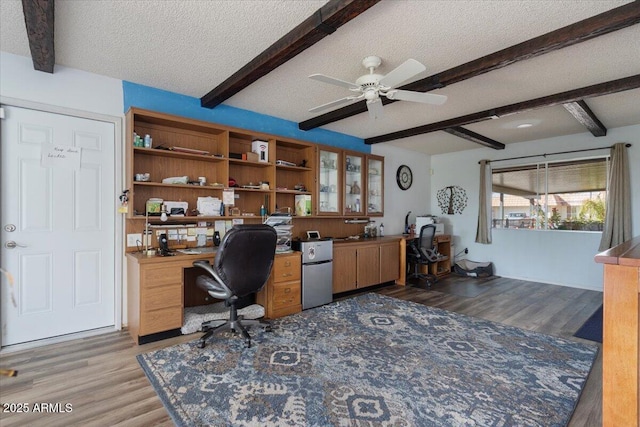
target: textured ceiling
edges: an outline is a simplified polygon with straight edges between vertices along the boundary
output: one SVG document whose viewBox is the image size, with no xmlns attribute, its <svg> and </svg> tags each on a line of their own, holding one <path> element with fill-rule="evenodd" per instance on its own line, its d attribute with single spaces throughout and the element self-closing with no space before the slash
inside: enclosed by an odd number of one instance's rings
<svg viewBox="0 0 640 427">
<path fill-rule="evenodd" d="M 314 117 L 309 108 L 349 95 L 348 90 L 308 79 L 308 74 L 321 73 L 352 82 L 365 72 L 360 60 L 369 55 L 378 55 L 384 60 L 378 72 L 387 73 L 410 57 L 426 64 L 427 70 L 415 79 L 425 77 L 622 5 L 630 1 L 581 0 L 525 1 L 477 1 L 383 0 L 321 41 L 227 100 L 225 104 L 297 122 Z M 324 0 L 187 1 L 161 0 L 96 1 L 88 0 L 55 0 L 55 38 L 56 64 L 66 66 L 200 98 L 325 4 Z M 384 118 L 373 121 L 365 113 L 323 126 L 329 129 L 363 138 L 375 136 L 640 73 L 640 24 L 569 47 L 505 67 L 435 91 L 450 97 L 445 105 L 437 106 L 398 102 L 385 106 Z M 552 107 L 470 125 L 465 127 L 505 144 L 587 131 L 563 107 Z M 608 128 L 640 123 L 640 89 L 591 99 L 586 102 Z M 0 50 L 25 56 L 30 55 L 20 0 L 1 0 L 0 5 Z M 433 154 L 476 148 L 474 144 L 441 131 L 390 142 L 397 146 Z M 523 120 L 537 124 L 525 130 L 514 127 Z"/>
</svg>

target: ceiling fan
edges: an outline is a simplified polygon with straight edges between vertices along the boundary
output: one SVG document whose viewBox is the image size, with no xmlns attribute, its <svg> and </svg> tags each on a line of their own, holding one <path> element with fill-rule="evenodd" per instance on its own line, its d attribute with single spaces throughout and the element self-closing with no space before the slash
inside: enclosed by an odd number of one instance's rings
<svg viewBox="0 0 640 427">
<path fill-rule="evenodd" d="M 347 88 L 355 94 L 312 108 L 308 112 L 316 112 L 365 98 L 368 111 L 371 118 L 375 119 L 382 116 L 383 110 L 383 105 L 380 97 L 381 95 L 393 100 L 400 100 L 430 104 L 441 105 L 447 100 L 447 96 L 435 94 L 395 89 L 395 87 L 426 69 L 424 65 L 414 59 L 409 59 L 385 75 L 375 73 L 376 68 L 380 66 L 382 61 L 380 57 L 374 56 L 366 56 L 362 62 L 363 66 L 369 70 L 369 74 L 362 75 L 353 83 L 320 74 L 311 74 L 309 78 L 319 81 Z"/>
</svg>

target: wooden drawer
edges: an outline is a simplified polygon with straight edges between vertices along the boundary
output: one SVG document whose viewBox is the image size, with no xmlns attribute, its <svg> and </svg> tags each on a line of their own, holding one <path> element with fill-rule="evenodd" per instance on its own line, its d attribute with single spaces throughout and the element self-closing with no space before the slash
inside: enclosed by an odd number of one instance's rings
<svg viewBox="0 0 640 427">
<path fill-rule="evenodd" d="M 280 282 L 300 280 L 301 276 L 301 257 L 299 253 L 295 255 L 276 257 L 274 261 L 273 273 L 273 281 L 276 283 Z"/>
<path fill-rule="evenodd" d="M 142 311 L 140 318 L 140 327 L 138 333 L 141 336 L 173 329 L 181 328 L 183 321 L 183 310 L 181 306 L 174 307 L 150 311 Z"/>
<path fill-rule="evenodd" d="M 271 295 L 272 301 L 272 309 L 277 310 L 286 307 L 301 305 L 301 285 L 300 281 L 292 281 L 294 282 L 276 283 L 273 284 L 273 291 Z"/>
<path fill-rule="evenodd" d="M 149 266 L 144 268 L 142 272 L 141 282 L 141 286 L 149 288 L 183 282 L 183 270 L 180 266 L 164 267 Z"/>
<path fill-rule="evenodd" d="M 141 299 L 142 311 L 156 310 L 158 309 L 177 306 L 182 306 L 182 284 L 180 283 L 168 286 L 158 287 L 143 290 Z"/>
<path fill-rule="evenodd" d="M 298 313 L 302 311 L 302 304 L 297 304 L 299 305 L 295 305 L 278 309 L 274 309 L 270 317 L 271 318 L 273 319 L 286 316 L 292 314 Z"/>
</svg>

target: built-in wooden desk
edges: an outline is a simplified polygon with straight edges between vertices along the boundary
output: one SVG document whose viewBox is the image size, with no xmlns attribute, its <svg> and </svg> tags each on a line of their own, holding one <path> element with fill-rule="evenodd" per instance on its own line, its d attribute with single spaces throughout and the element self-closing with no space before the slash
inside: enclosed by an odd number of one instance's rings
<svg viewBox="0 0 640 427">
<path fill-rule="evenodd" d="M 209 248 L 209 252 L 198 254 L 178 254 L 169 257 L 155 256 L 148 257 L 140 253 L 127 253 L 127 299 L 128 331 L 136 343 L 140 344 L 179 335 L 182 326 L 185 301 L 184 270 L 192 267 L 195 260 L 207 260 L 212 263 L 216 253 Z M 287 314 L 300 311 L 301 307 L 299 272 L 297 281 L 291 279 L 287 284 L 290 290 L 287 294 L 297 296 L 297 301 L 289 299 L 287 304 L 281 301 L 272 305 L 271 300 L 279 294 L 270 289 L 274 282 L 272 277 L 255 299 L 265 306 L 266 317 L 277 317 L 277 313 L 271 316 L 269 312 L 271 306 L 282 309 L 283 304 L 287 306 Z M 289 269 L 300 268 L 300 252 L 276 254 L 275 271 L 281 264 Z"/>
<path fill-rule="evenodd" d="M 640 410 L 639 405 L 640 393 L 640 236 L 595 256 L 595 261 L 604 264 L 604 299 L 603 352 L 603 426 L 608 427 L 640 426 Z"/>
<path fill-rule="evenodd" d="M 431 264 L 427 270 L 427 266 L 421 266 L 421 272 L 432 274 L 439 278 L 450 274 L 451 270 L 451 263 L 454 255 L 451 252 L 451 235 L 436 235 L 434 238 L 434 242 L 438 249 L 438 252 L 447 258 L 441 261 Z M 396 280 L 396 284 L 401 285 L 406 285 L 406 261 L 406 251 L 407 241 L 413 240 L 419 237 L 415 234 L 404 234 L 400 236 L 401 237 L 400 260 L 401 271 L 400 278 Z"/>
</svg>

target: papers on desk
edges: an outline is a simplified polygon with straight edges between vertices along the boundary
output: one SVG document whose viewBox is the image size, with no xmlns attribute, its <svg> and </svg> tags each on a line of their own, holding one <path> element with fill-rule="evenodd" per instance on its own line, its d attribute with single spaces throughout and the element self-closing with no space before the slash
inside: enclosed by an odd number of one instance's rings
<svg viewBox="0 0 640 427">
<path fill-rule="evenodd" d="M 291 215 L 271 215 L 264 222 L 264 224 L 272 226 L 276 230 L 277 234 L 276 253 L 282 253 L 291 252 L 291 243 L 293 223 Z"/>
<path fill-rule="evenodd" d="M 220 216 L 222 200 L 221 200 L 216 197 L 198 197 L 197 204 L 197 209 L 200 215 L 207 216 Z"/>
<path fill-rule="evenodd" d="M 201 251 L 194 249 L 178 249 L 175 251 L 184 254 L 189 254 L 187 255 L 194 254 L 200 254 L 201 252 Z"/>
<path fill-rule="evenodd" d="M 188 255 L 197 254 L 209 253 L 213 253 L 215 248 L 211 247 L 196 247 L 198 248 L 178 249 L 175 251 L 177 252 Z"/>
</svg>

